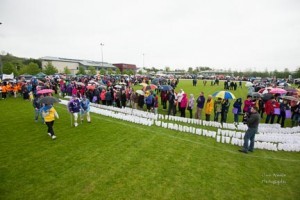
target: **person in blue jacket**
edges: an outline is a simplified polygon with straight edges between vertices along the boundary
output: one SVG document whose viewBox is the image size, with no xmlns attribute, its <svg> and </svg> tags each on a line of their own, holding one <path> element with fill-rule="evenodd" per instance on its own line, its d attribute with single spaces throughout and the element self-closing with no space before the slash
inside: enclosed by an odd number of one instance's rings
<svg viewBox="0 0 300 200">
<path fill-rule="evenodd" d="M 87 119 L 88 124 L 89 123 L 91 122 L 90 113 L 90 103 L 89 99 L 87 99 L 85 95 L 84 95 L 80 103 L 81 113 L 80 112 L 81 116 L 81 121 L 82 123 L 84 119 L 84 115 L 86 115 Z"/>
<path fill-rule="evenodd" d="M 240 123 L 239 122 L 239 118 L 237 117 L 241 114 L 242 110 L 241 108 L 242 106 L 242 99 L 240 98 L 238 98 L 233 105 L 234 122 L 236 124 Z"/>
</svg>

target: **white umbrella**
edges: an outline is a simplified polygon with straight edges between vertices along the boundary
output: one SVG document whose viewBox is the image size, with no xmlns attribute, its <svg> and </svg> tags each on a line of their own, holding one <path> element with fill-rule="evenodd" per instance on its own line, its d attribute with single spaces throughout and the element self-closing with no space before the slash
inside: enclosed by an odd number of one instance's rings
<svg viewBox="0 0 300 200">
<path fill-rule="evenodd" d="M 253 85 L 254 84 L 250 82 L 246 82 L 245 87 L 252 87 Z"/>
<path fill-rule="evenodd" d="M 146 94 L 141 90 L 136 90 L 136 93 L 142 95 Z"/>
</svg>

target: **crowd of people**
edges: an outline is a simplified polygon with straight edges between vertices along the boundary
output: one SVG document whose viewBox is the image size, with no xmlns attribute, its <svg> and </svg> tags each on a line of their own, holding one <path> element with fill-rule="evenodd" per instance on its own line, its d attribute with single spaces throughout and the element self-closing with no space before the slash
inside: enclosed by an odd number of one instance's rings
<svg viewBox="0 0 300 200">
<path fill-rule="evenodd" d="M 127 78 L 117 80 L 106 78 L 100 79 L 83 77 L 70 80 L 50 78 L 42 82 L 34 78 L 31 81 L 27 82 L 21 80 L 15 83 L 7 82 L 1 83 L 2 99 L 6 99 L 8 95 L 15 97 L 20 94 L 27 100 L 32 99 L 35 110 L 35 120 L 38 120 L 39 113 L 42 109 L 43 105 L 39 105 L 38 101 L 44 95 L 38 95 L 38 91 L 45 89 L 51 89 L 57 94 L 63 96 L 72 96 L 69 106 L 69 110 L 72 114 L 75 128 L 78 124 L 78 117 L 87 116 L 87 121 L 90 122 L 89 107 L 90 102 L 109 106 L 124 107 L 130 107 L 137 109 L 146 110 L 150 112 L 158 113 L 159 104 L 161 104 L 162 109 L 166 111 L 168 115 L 177 115 L 177 111 L 181 117 L 186 117 L 201 119 L 205 116 L 204 120 L 208 121 L 213 120 L 223 123 L 227 123 L 228 113 L 233 115 L 235 124 L 241 123 L 246 118 L 246 114 L 250 113 L 252 107 L 257 107 L 261 118 L 265 119 L 265 123 L 280 123 L 283 128 L 287 118 L 291 118 L 293 126 L 299 125 L 300 117 L 300 106 L 297 102 L 284 99 L 279 95 L 272 95 L 268 100 L 261 97 L 255 97 L 248 95 L 246 100 L 242 101 L 242 98 L 238 98 L 233 102 L 228 99 L 214 98 L 210 95 L 205 96 L 204 92 L 201 91 L 195 98 L 193 94 L 188 94 L 182 89 L 176 89 L 180 79 L 162 80 L 157 82 L 158 87 L 154 89 L 145 87 L 140 91 L 135 91 L 132 86 L 141 83 L 145 83 L 145 85 L 150 85 L 150 81 L 146 79 L 139 80 Z M 237 85 L 235 82 L 224 81 L 224 86 L 227 90 L 236 89 Z M 158 86 L 164 84 L 171 85 L 171 87 L 165 89 Z M 229 108 L 232 102 L 232 110 Z M 189 115 L 186 116 L 186 110 Z M 84 119 L 80 118 L 81 122 Z"/>
</svg>

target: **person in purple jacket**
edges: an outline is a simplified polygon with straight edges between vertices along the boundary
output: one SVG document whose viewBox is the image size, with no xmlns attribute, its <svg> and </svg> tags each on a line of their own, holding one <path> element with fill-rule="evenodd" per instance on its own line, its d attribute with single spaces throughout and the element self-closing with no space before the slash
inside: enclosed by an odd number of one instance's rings
<svg viewBox="0 0 300 200">
<path fill-rule="evenodd" d="M 68 108 L 70 113 L 71 113 L 73 118 L 74 118 L 74 126 L 77 127 L 78 125 L 77 121 L 78 119 L 78 115 L 80 111 L 80 102 L 78 98 L 77 99 L 77 95 L 73 95 L 73 97 L 68 104 Z"/>
<path fill-rule="evenodd" d="M 205 101 L 204 92 L 200 92 L 200 94 L 196 101 L 197 105 L 197 109 L 195 114 L 195 118 L 197 119 L 201 119 L 202 113 L 202 111 L 204 107 Z"/>
</svg>

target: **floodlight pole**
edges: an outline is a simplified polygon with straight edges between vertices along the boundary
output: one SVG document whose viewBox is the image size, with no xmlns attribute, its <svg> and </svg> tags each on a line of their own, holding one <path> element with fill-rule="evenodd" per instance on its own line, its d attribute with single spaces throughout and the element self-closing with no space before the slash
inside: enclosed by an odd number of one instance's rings
<svg viewBox="0 0 300 200">
<path fill-rule="evenodd" d="M 102 63 L 102 69 L 103 67 L 103 49 L 104 43 L 100 43 L 101 47 L 101 51 Z"/>
<path fill-rule="evenodd" d="M 144 64 L 145 58 L 145 54 L 143 52 L 142 56 L 143 54 L 143 70 L 144 68 Z"/>
</svg>

